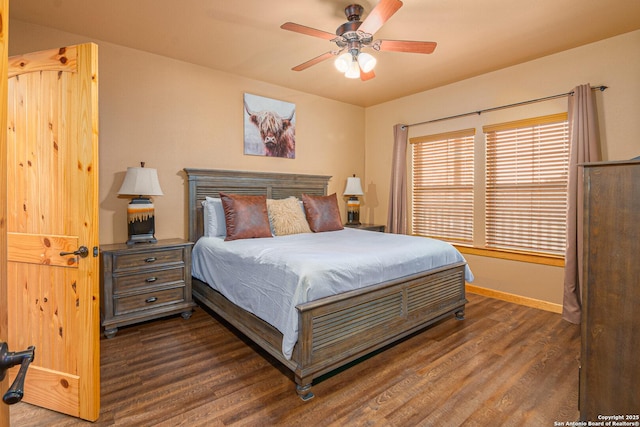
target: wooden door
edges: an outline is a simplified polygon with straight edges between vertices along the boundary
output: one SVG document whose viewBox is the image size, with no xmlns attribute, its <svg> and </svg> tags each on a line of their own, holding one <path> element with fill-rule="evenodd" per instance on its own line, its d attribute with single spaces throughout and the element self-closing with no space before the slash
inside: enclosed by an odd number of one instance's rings
<svg viewBox="0 0 640 427">
<path fill-rule="evenodd" d="M 7 342 L 8 338 L 7 329 L 7 318 L 6 314 L 7 302 L 6 294 L 7 288 L 7 279 L 5 266 L 7 261 L 6 246 L 6 215 L 7 213 L 5 200 L 6 198 L 6 180 L 7 176 L 5 167 L 7 150 L 6 139 L 6 132 L 2 131 L 0 134 L 0 342 Z M 7 99 L 7 68 L 8 46 L 8 0 L 0 0 L 0 105 L 5 106 Z M 0 426 L 9 426 L 9 411 L 7 405 L 0 403 Z M 6 374 L 4 379 L 0 381 L 0 394 L 4 395 L 9 386 L 8 376 Z M 6 129 L 6 108 L 0 108 L 0 129 Z"/>
<path fill-rule="evenodd" d="M 35 345 L 35 358 L 28 371 L 23 401 L 81 418 L 94 421 L 99 417 L 100 380 L 99 375 L 99 339 L 100 333 L 98 233 L 98 115 L 97 45 L 84 44 L 9 58 L 8 68 L 7 151 L 7 188 L 8 326 L 9 348 L 13 350 Z M 61 254 L 74 251 L 83 246 L 88 249 L 88 257 Z"/>
</svg>

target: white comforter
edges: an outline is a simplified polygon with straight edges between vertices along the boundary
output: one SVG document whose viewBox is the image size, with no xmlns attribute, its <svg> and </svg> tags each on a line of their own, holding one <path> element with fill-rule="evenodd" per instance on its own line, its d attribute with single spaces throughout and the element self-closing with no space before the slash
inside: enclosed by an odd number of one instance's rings
<svg viewBox="0 0 640 427">
<path fill-rule="evenodd" d="M 339 231 L 316 233 L 307 233 L 268 238 L 236 240 L 225 242 L 223 237 L 204 237 L 198 240 L 193 251 L 192 274 L 218 291 L 235 304 L 252 313 L 274 326 L 283 334 L 282 353 L 289 360 L 298 336 L 298 322 L 297 305 L 331 295 L 455 263 L 465 261 L 462 255 L 450 244 L 434 239 L 345 228 Z M 470 269 L 466 266 L 465 277 L 469 283 L 474 279 Z"/>
</svg>

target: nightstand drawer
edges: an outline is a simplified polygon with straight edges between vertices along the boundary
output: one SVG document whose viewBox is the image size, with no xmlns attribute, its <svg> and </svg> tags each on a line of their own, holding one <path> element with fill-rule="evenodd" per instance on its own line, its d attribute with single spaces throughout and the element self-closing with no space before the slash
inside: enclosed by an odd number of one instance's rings
<svg viewBox="0 0 640 427">
<path fill-rule="evenodd" d="M 137 311 L 147 310 L 159 306 L 178 303 L 184 301 L 184 295 L 185 289 L 183 285 L 179 287 L 153 291 L 145 293 L 123 297 L 114 296 L 114 315 L 120 315 Z"/>
<path fill-rule="evenodd" d="M 177 268 L 159 269 L 151 269 L 140 273 L 127 275 L 119 275 L 113 277 L 113 295 L 133 291 L 150 286 L 158 286 L 174 282 L 184 282 L 185 272 L 182 266 Z"/>
<path fill-rule="evenodd" d="M 153 267 L 159 265 L 163 265 L 183 262 L 184 256 L 182 248 L 173 248 L 166 250 L 160 250 L 137 253 L 125 254 L 117 254 L 114 258 L 114 262 L 113 271 L 116 272 L 127 269 L 138 268 Z"/>
</svg>

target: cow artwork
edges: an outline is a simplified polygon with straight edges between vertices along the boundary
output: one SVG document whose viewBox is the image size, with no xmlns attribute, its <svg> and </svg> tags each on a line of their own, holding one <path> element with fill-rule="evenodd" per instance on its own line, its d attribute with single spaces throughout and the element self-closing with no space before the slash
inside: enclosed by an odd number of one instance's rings
<svg viewBox="0 0 640 427">
<path fill-rule="evenodd" d="M 283 102 L 260 97 L 255 95 L 245 94 L 244 100 L 245 118 L 245 154 L 253 154 L 271 157 L 295 158 L 295 105 Z"/>
</svg>

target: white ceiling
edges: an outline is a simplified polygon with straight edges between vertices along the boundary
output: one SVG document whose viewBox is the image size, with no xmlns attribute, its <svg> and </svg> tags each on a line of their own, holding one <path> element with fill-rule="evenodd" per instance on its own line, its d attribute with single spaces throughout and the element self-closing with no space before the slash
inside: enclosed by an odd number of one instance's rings
<svg viewBox="0 0 640 427">
<path fill-rule="evenodd" d="M 289 21 L 333 33 L 346 20 L 344 9 L 350 0 L 15 0 L 10 1 L 10 18 L 41 25 L 185 61 L 360 106 L 369 106 L 464 79 L 631 31 L 640 29 L 640 0 L 404 0 L 404 5 L 375 35 L 374 39 L 436 41 L 439 45 L 431 55 L 377 51 L 376 78 L 365 82 L 347 79 L 335 69 L 330 59 L 301 72 L 291 71 L 292 67 L 333 49 L 335 45 L 329 41 L 280 29 L 282 23 Z M 378 0 L 359 0 L 365 10 L 363 20 Z"/>
</svg>

